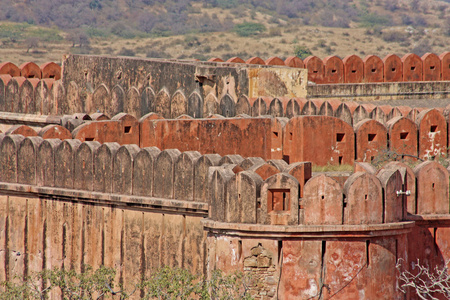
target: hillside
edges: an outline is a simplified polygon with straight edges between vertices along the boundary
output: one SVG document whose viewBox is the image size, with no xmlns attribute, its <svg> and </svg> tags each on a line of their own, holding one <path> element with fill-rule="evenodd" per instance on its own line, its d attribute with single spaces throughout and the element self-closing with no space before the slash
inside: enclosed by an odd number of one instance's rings
<svg viewBox="0 0 450 300">
<path fill-rule="evenodd" d="M 255 55 L 265 59 L 271 56 L 285 57 L 296 54 L 295 49 L 301 46 L 319 57 L 334 55 L 342 57 L 353 53 L 363 57 L 368 54 L 375 54 L 382 57 L 389 53 L 400 55 L 411 52 L 421 55 L 427 52 L 441 53 L 449 50 L 450 38 L 450 1 L 385 0 L 291 1 L 243 1 L 225 0 L 191 1 L 122 0 L 118 1 L 104 0 L 57 1 L 47 0 L 26 0 L 18 1 L 0 0 L 1 7 L 9 7 L 0 12 L 0 49 L 1 61 L 11 61 L 17 64 L 30 60 L 35 62 L 60 61 L 63 53 L 81 53 L 103 55 L 122 55 L 142 57 L 156 57 L 205 60 L 211 57 L 226 59 L 236 56 L 246 59 Z"/>
</svg>

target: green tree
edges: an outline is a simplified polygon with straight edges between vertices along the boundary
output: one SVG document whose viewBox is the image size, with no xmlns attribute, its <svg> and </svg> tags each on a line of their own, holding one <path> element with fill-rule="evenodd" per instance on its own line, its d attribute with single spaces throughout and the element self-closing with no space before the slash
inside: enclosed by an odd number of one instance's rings
<svg viewBox="0 0 450 300">
<path fill-rule="evenodd" d="M 302 60 L 309 56 L 313 55 L 311 51 L 306 46 L 300 45 L 298 45 L 294 47 L 294 55 L 302 59 Z"/>
</svg>

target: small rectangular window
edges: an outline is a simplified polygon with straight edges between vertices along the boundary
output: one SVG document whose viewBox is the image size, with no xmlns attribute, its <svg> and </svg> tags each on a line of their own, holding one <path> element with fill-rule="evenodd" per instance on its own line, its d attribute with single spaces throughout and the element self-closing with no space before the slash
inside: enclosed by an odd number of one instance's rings
<svg viewBox="0 0 450 300">
<path fill-rule="evenodd" d="M 336 141 L 338 142 L 342 142 L 344 140 L 345 134 L 343 133 L 337 133 L 336 137 Z"/>
<path fill-rule="evenodd" d="M 131 131 L 131 126 L 124 126 L 124 133 L 130 133 Z"/>
<path fill-rule="evenodd" d="M 404 132 L 400 133 L 400 139 L 402 140 L 406 140 L 408 136 L 409 133 L 407 132 Z"/>
<path fill-rule="evenodd" d="M 370 142 L 374 141 L 375 137 L 376 139 L 376 134 L 368 134 L 368 141 Z"/>
<path fill-rule="evenodd" d="M 436 132 L 437 130 L 437 125 L 432 125 L 430 128 L 430 132 Z"/>
<path fill-rule="evenodd" d="M 268 198 L 268 212 L 275 211 L 289 211 L 290 209 L 290 189 L 269 189 Z"/>
</svg>

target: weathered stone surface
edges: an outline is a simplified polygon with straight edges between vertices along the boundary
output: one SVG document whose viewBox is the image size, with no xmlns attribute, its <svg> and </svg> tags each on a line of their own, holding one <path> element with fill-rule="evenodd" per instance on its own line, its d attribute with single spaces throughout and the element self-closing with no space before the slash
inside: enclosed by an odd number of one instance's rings
<svg viewBox="0 0 450 300">
<path fill-rule="evenodd" d="M 432 158 L 437 156 L 446 157 L 447 155 L 447 141 L 448 137 L 447 130 L 447 123 L 443 115 L 437 109 L 428 109 L 421 112 L 416 119 L 416 123 L 418 130 L 418 153 L 420 158 Z"/>
<path fill-rule="evenodd" d="M 361 58 L 355 55 L 348 55 L 350 56 L 346 56 L 343 60 L 344 70 L 344 82 L 347 83 L 359 83 L 363 82 L 364 63 L 363 62 Z"/>
<path fill-rule="evenodd" d="M 407 191 L 411 192 L 409 196 L 403 195 L 406 202 L 406 209 L 408 213 L 412 214 L 416 214 L 417 207 L 416 206 L 416 178 L 413 169 L 405 163 L 394 161 L 389 162 L 382 167 L 385 169 L 392 169 L 397 170 L 401 173 L 402 177 L 402 191 L 406 192 Z"/>
<path fill-rule="evenodd" d="M 225 221 L 231 223 L 244 223 L 257 224 L 257 199 L 259 196 L 262 179 L 256 173 L 249 171 L 243 171 L 233 176 L 227 183 L 225 196 L 226 204 Z"/>
<path fill-rule="evenodd" d="M 356 160 L 364 162 L 372 162 L 377 156 L 386 151 L 388 146 L 387 141 L 387 130 L 385 126 L 379 122 L 375 120 L 366 119 L 361 121 L 354 125 L 355 136 L 356 150 Z"/>
<path fill-rule="evenodd" d="M 108 193 L 112 193 L 112 184 L 113 162 L 113 158 L 118 150 L 120 146 L 118 143 L 103 143 L 94 153 L 94 183 L 93 187 L 94 191 Z"/>
<path fill-rule="evenodd" d="M 55 161 L 55 187 L 69 188 L 73 188 L 74 184 L 75 154 L 81 144 L 80 140 L 65 140 L 60 144 L 59 144 L 54 153 Z"/>
<path fill-rule="evenodd" d="M 384 80 L 384 64 L 382 60 L 377 56 L 373 55 L 369 55 L 365 57 L 363 61 L 364 65 L 364 82 L 383 82 Z"/>
<path fill-rule="evenodd" d="M 245 95 L 240 95 L 242 96 L 238 97 L 236 104 L 236 116 L 238 116 L 242 114 L 245 114 L 250 115 L 251 113 L 251 108 L 249 100 L 247 96 Z"/>
<path fill-rule="evenodd" d="M 399 154 L 405 154 L 414 156 L 418 156 L 418 143 L 417 134 L 418 136 L 417 125 L 413 121 L 407 118 L 403 117 L 395 117 L 387 122 L 387 126 L 389 139 L 389 149 Z M 404 159 L 408 160 L 412 160 L 412 157 L 405 156 Z"/>
<path fill-rule="evenodd" d="M 113 157 L 112 187 L 113 193 L 132 195 L 133 179 L 133 165 L 134 157 L 136 156 L 140 149 L 137 145 L 122 145 L 117 151 Z"/>
<path fill-rule="evenodd" d="M 209 176 L 209 187 L 210 194 L 209 217 L 213 220 L 223 222 L 227 221 L 227 214 L 228 210 L 227 201 L 228 183 L 235 175 L 230 169 L 217 167 L 209 168 L 211 176 Z"/>
<path fill-rule="evenodd" d="M 322 83 L 329 84 L 340 83 L 344 83 L 344 65 L 342 61 L 339 57 L 335 56 L 329 56 L 325 58 L 324 58 L 323 62 L 324 66 L 324 82 Z"/>
<path fill-rule="evenodd" d="M 0 135 L 0 153 L 3 153 L 0 156 L 0 181 L 4 182 L 17 183 L 17 163 L 18 159 L 17 155 L 20 145 L 24 139 L 24 137 L 20 135 Z"/>
<path fill-rule="evenodd" d="M 396 55 L 392 54 L 390 54 L 383 58 L 384 68 L 384 81 L 387 82 L 398 82 L 403 80 L 403 63 L 401 59 Z"/>
<path fill-rule="evenodd" d="M 303 198 L 301 201 L 300 220 L 300 224 L 309 225 L 338 225 L 343 224 L 343 211 L 344 207 L 343 190 L 340 184 L 334 179 L 324 174 L 320 174 L 315 176 L 308 180 L 304 186 Z"/>
<path fill-rule="evenodd" d="M 413 53 L 409 53 L 407 54 L 406 54 L 401 58 L 403 66 L 403 81 L 422 81 L 423 77 L 423 63 L 420 57 L 417 55 Z"/>
<path fill-rule="evenodd" d="M 300 106 L 298 102 L 294 97 L 287 102 L 286 107 L 285 115 L 287 118 L 291 118 L 301 114 L 301 110 Z"/>
<path fill-rule="evenodd" d="M 41 144 L 38 149 L 37 154 L 36 175 L 37 173 L 37 186 L 44 186 L 53 187 L 55 183 L 55 153 L 58 146 L 63 142 L 59 139 L 45 139 Z"/>
<path fill-rule="evenodd" d="M 377 176 L 380 180 L 383 190 L 383 206 L 384 210 L 383 217 L 383 223 L 389 223 L 398 222 L 402 220 L 406 217 L 406 202 L 402 195 L 398 195 L 397 192 L 403 191 L 403 181 L 401 173 L 397 170 L 393 169 L 382 169 L 378 172 Z"/>
<path fill-rule="evenodd" d="M 417 191 L 416 197 L 417 201 L 416 205 L 417 209 L 416 213 L 421 215 L 432 214 L 449 214 L 449 178 L 448 171 L 441 165 L 433 161 L 425 161 L 415 167 L 414 172 L 416 177 Z"/>
<path fill-rule="evenodd" d="M 305 66 L 308 71 L 308 80 L 314 82 L 318 84 L 322 84 L 324 79 L 324 66 L 323 61 L 319 58 L 315 56 L 310 56 L 306 58 L 303 60 Z"/>
<path fill-rule="evenodd" d="M 283 225 L 299 225 L 299 205 L 298 201 L 299 197 L 299 183 L 294 177 L 286 173 L 279 173 L 274 175 L 273 175 L 265 180 L 261 187 L 261 207 L 260 214 L 258 217 L 258 223 L 262 224 Z"/>
<path fill-rule="evenodd" d="M 188 151 L 182 153 L 175 162 L 174 169 L 174 198 L 177 199 L 194 201 L 194 168 L 197 161 L 201 156 L 199 152 L 195 151 Z"/>
<path fill-rule="evenodd" d="M 133 187 L 132 189 L 133 195 L 146 196 L 153 196 L 154 165 L 155 161 L 161 151 L 155 147 L 148 147 L 146 148 L 142 148 L 136 155 L 133 161 Z"/>
<path fill-rule="evenodd" d="M 222 116 L 227 117 L 232 117 L 236 115 L 236 104 L 235 102 L 229 94 L 225 94 L 220 100 L 220 102 L 218 108 L 219 108 L 218 111 Z"/>
<path fill-rule="evenodd" d="M 32 185 L 36 185 L 37 183 L 36 176 L 37 166 L 37 153 L 40 145 L 44 140 L 40 137 L 27 137 L 20 143 L 17 154 L 17 182 L 20 183 Z"/>
<path fill-rule="evenodd" d="M 213 94 L 211 93 L 206 96 L 203 107 L 203 116 L 206 117 L 216 114 L 219 112 L 219 103 L 216 96 Z"/>
<path fill-rule="evenodd" d="M 179 116 L 187 113 L 187 105 L 188 105 L 186 97 L 183 91 L 181 90 L 177 90 L 174 94 L 171 99 L 170 105 L 171 117 L 173 119 L 177 118 Z"/>
<path fill-rule="evenodd" d="M 373 175 L 366 173 L 358 172 L 349 177 L 345 183 L 344 188 L 344 193 L 346 197 L 346 205 L 344 211 L 344 224 L 353 224 L 357 225 L 364 224 L 381 224 L 383 220 L 382 186 L 378 178 Z"/>
<path fill-rule="evenodd" d="M 10 127 L 5 133 L 7 135 L 13 134 L 14 135 L 21 135 L 25 137 L 37 136 L 37 134 L 35 130 L 30 127 L 26 125 L 14 125 Z"/>
<path fill-rule="evenodd" d="M 439 57 L 435 54 L 433 53 L 425 53 L 421 58 L 423 65 L 423 81 L 440 81 L 442 72 L 441 71 L 441 61 Z"/>
<path fill-rule="evenodd" d="M 193 117 L 194 118 L 202 118 L 203 116 L 203 100 L 199 92 L 195 91 L 196 92 L 191 93 L 187 101 L 187 114 Z"/>
<path fill-rule="evenodd" d="M 153 188 L 153 196 L 156 197 L 166 198 L 170 199 L 174 198 L 174 191 L 175 163 L 181 154 L 180 150 L 174 149 L 169 149 L 161 152 L 158 156 L 154 165 L 154 174 L 159 174 L 154 177 Z"/>
<path fill-rule="evenodd" d="M 92 192 L 94 183 L 94 154 L 96 150 L 100 147 L 100 143 L 93 141 L 89 141 L 87 142 L 83 142 L 78 148 L 74 156 L 74 189 L 88 190 Z"/>
<path fill-rule="evenodd" d="M 221 156 L 217 154 L 205 154 L 196 160 L 194 167 L 194 201 L 209 202 L 209 183 L 208 178 L 209 168 L 214 166 L 218 166 L 221 159 Z"/>
</svg>

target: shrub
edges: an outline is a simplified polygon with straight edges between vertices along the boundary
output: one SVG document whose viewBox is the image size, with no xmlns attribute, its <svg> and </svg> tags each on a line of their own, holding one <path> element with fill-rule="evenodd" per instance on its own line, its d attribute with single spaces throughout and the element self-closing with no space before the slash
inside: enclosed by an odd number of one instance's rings
<svg viewBox="0 0 450 300">
<path fill-rule="evenodd" d="M 388 31 L 382 32 L 381 37 L 384 41 L 389 42 L 404 42 L 408 39 L 409 35 L 407 32 L 399 31 L 395 30 L 392 30 Z"/>
<path fill-rule="evenodd" d="M 306 59 L 305 58 L 312 55 L 312 52 L 306 46 L 300 45 L 298 45 L 294 47 L 294 55 L 302 59 Z"/>
<path fill-rule="evenodd" d="M 235 25 L 233 31 L 237 33 L 239 36 L 246 37 L 259 34 L 260 33 L 265 31 L 266 29 L 264 25 L 259 23 L 247 22 L 243 22 L 245 23 L 237 24 Z"/>
</svg>

